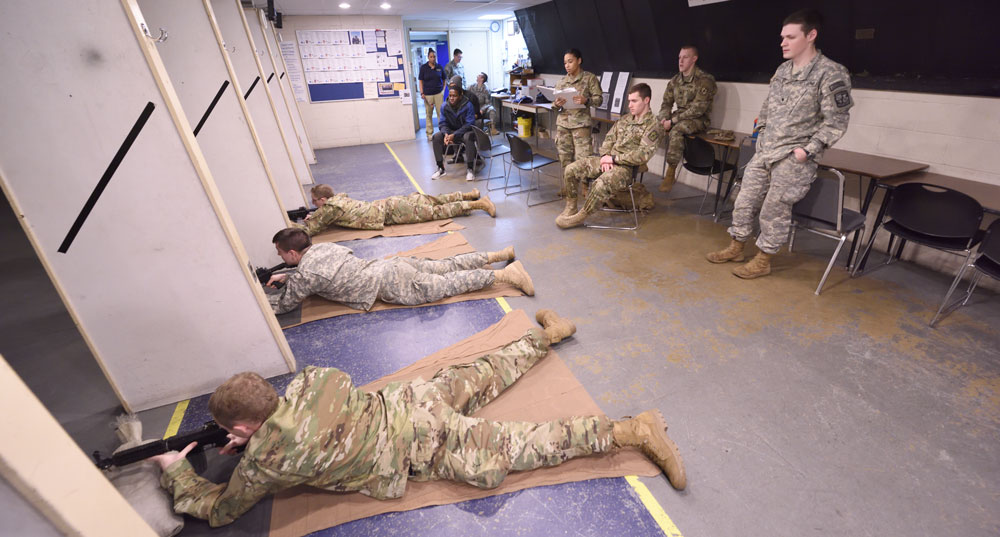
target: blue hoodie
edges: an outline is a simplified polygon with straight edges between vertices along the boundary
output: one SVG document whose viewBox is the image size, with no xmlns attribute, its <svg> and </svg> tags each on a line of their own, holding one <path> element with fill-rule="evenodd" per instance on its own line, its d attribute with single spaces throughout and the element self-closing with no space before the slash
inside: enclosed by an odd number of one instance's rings
<svg viewBox="0 0 1000 537">
<path fill-rule="evenodd" d="M 469 99 L 464 94 L 455 107 L 453 107 L 447 102 L 443 103 L 439 123 L 439 129 L 446 134 L 455 134 L 456 137 L 461 138 L 466 133 L 470 131 L 475 119 L 475 113 L 473 105 Z"/>
</svg>

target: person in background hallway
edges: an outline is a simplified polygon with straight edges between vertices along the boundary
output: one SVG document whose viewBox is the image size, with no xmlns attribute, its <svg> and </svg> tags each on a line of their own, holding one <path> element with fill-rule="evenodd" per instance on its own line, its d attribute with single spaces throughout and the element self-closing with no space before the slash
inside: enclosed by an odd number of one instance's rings
<svg viewBox="0 0 1000 537">
<path fill-rule="evenodd" d="M 431 141 L 434 131 L 434 125 L 432 118 L 436 111 L 440 121 L 441 108 L 443 104 L 444 70 L 441 65 L 436 63 L 436 54 L 433 49 L 429 49 L 427 54 L 428 62 L 421 65 L 418 77 L 419 90 L 425 104 L 427 141 Z"/>
<path fill-rule="evenodd" d="M 465 90 L 466 84 L 465 73 L 464 68 L 461 64 L 463 53 L 461 49 L 455 48 L 453 54 L 453 58 L 445 67 L 444 71 L 446 80 L 450 80 L 456 75 L 461 77 L 462 79 L 461 89 Z"/>
</svg>

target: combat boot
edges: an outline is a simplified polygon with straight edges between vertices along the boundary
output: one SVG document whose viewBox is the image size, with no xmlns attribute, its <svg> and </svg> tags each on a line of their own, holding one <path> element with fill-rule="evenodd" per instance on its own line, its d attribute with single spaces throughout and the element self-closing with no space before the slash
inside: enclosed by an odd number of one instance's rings
<svg viewBox="0 0 1000 537">
<path fill-rule="evenodd" d="M 730 261 L 741 262 L 745 260 L 744 252 L 745 242 L 742 242 L 732 239 L 730 245 L 724 249 L 706 254 L 706 259 L 713 263 L 722 263 Z"/>
<path fill-rule="evenodd" d="M 513 260 L 515 257 L 514 246 L 509 246 L 500 251 L 492 252 L 487 253 L 488 258 L 487 263 L 494 263 L 496 262 Z"/>
<path fill-rule="evenodd" d="M 634 418 L 627 418 L 613 423 L 614 444 L 619 447 L 636 447 L 666 474 L 672 486 L 678 490 L 683 490 L 686 486 L 686 475 L 682 458 L 678 447 L 667 434 L 667 426 L 663 417 L 659 410 L 650 410 L 640 414 Z"/>
<path fill-rule="evenodd" d="M 463 193 L 461 198 L 466 201 L 473 201 L 477 200 L 481 198 L 480 192 L 476 187 L 472 191 Z"/>
<path fill-rule="evenodd" d="M 770 259 L 772 256 L 760 250 L 757 255 L 746 264 L 733 269 L 733 274 L 743 279 L 753 279 L 768 275 L 771 271 Z"/>
<path fill-rule="evenodd" d="M 468 204 L 471 209 L 477 209 L 482 210 L 486 212 L 492 217 L 496 218 L 496 208 L 494 203 L 487 197 L 482 197 L 477 200 L 473 201 Z"/>
<path fill-rule="evenodd" d="M 543 326 L 545 332 L 548 337 L 551 344 L 555 344 L 564 339 L 569 337 L 575 333 L 577 327 L 570 320 L 560 317 L 557 313 L 550 309 L 543 309 L 536 312 L 536 321 Z"/>
<path fill-rule="evenodd" d="M 532 280 L 520 261 L 516 261 L 500 270 L 494 271 L 495 282 L 508 283 L 515 286 L 529 296 L 534 296 L 534 289 Z"/>
<path fill-rule="evenodd" d="M 566 197 L 566 203 L 565 208 L 559 216 L 562 217 L 566 217 L 570 216 L 574 214 L 578 211 L 578 207 L 577 198 L 572 198 Z"/>
<path fill-rule="evenodd" d="M 675 164 L 669 164 L 664 176 L 663 180 L 659 186 L 658 190 L 665 193 L 670 192 L 674 185 L 676 181 L 677 169 Z"/>
<path fill-rule="evenodd" d="M 582 225 L 585 220 L 589 215 L 589 212 L 582 209 L 574 214 L 565 217 L 561 215 L 555 221 L 558 227 L 565 229 Z"/>
</svg>

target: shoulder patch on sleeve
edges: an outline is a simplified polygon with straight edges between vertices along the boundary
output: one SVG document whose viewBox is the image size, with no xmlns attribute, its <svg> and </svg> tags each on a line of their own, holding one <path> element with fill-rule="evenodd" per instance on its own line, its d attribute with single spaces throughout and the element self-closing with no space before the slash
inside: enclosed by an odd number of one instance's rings
<svg viewBox="0 0 1000 537">
<path fill-rule="evenodd" d="M 846 82 L 842 80 L 838 80 L 829 86 L 829 91 L 834 91 L 838 89 L 846 86 Z"/>
<path fill-rule="evenodd" d="M 648 138 L 650 142 L 656 143 L 659 137 L 659 129 L 653 128 L 647 134 L 647 138 Z"/>
<path fill-rule="evenodd" d="M 846 90 L 839 90 L 834 95 L 834 99 L 837 107 L 842 108 L 852 105 L 852 101 L 849 92 Z"/>
</svg>

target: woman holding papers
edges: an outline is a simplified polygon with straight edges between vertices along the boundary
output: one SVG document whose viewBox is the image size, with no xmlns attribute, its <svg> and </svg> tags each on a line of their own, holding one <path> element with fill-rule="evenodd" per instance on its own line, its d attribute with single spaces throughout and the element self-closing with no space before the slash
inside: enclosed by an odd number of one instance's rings
<svg viewBox="0 0 1000 537">
<path fill-rule="evenodd" d="M 592 73 L 582 70 L 582 53 L 577 49 L 568 49 L 564 55 L 564 64 L 567 74 L 557 83 L 553 108 L 558 112 L 557 123 L 557 148 L 560 162 L 563 168 L 580 158 L 593 155 L 592 145 L 590 106 L 600 106 L 603 99 L 602 91 L 598 77 Z"/>
</svg>

